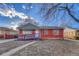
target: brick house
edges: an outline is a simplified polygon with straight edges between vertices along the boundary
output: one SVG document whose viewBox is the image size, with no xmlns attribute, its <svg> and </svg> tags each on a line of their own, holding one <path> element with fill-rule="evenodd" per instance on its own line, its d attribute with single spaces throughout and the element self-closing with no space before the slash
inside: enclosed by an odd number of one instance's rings
<svg viewBox="0 0 79 59">
<path fill-rule="evenodd" d="M 27 39 L 33 39 L 37 38 L 42 39 L 63 39 L 64 33 L 63 35 L 64 29 L 60 27 L 46 26 L 37 26 L 33 24 L 29 23 L 28 23 L 24 25 L 21 25 L 17 28 L 19 33 L 19 35 L 18 39 L 22 39 L 20 40 Z"/>
<path fill-rule="evenodd" d="M 79 40 L 79 30 L 74 28 L 65 28 L 64 33 L 64 38 L 69 39 L 71 39 L 76 40 L 74 39 Z"/>
<path fill-rule="evenodd" d="M 14 30 L 9 28 L 4 27 L 0 27 L 0 38 L 10 39 L 11 38 L 15 38 L 17 35 L 17 31 Z"/>
</svg>

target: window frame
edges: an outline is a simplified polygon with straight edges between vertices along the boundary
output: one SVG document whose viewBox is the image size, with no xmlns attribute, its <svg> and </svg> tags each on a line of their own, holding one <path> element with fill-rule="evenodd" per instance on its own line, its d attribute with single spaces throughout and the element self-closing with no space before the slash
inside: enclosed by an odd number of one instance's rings
<svg viewBox="0 0 79 59">
<path fill-rule="evenodd" d="M 48 35 L 48 30 L 46 28 L 44 31 L 44 35 Z"/>
<path fill-rule="evenodd" d="M 52 31 L 53 35 L 59 35 L 60 34 L 60 30 L 56 29 L 55 29 L 53 30 Z"/>
</svg>

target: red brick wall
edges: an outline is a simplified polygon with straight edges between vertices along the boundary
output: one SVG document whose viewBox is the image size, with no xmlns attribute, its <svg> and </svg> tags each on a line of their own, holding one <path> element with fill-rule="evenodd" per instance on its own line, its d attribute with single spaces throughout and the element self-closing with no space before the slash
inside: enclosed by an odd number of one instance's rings
<svg viewBox="0 0 79 59">
<path fill-rule="evenodd" d="M 63 29 L 59 30 L 59 35 L 55 35 L 52 33 L 53 29 L 48 29 L 47 32 L 48 30 L 48 34 L 47 36 L 44 32 L 44 29 L 40 29 L 39 31 L 40 33 L 40 37 L 41 39 L 48 38 L 63 38 L 63 32 L 64 30 Z M 19 34 L 22 35 L 23 33 L 22 29 L 21 31 L 20 29 Z M 32 34 L 35 34 L 35 30 L 34 31 L 33 29 Z"/>
<path fill-rule="evenodd" d="M 52 33 L 53 29 L 48 29 L 48 34 L 47 36 L 44 32 L 44 29 L 42 29 L 41 31 L 40 29 L 41 37 L 42 38 L 63 38 L 63 29 L 59 30 L 59 35 L 55 35 Z"/>
<path fill-rule="evenodd" d="M 6 33 L 1 33 L 0 36 L 0 38 L 11 39 L 11 38 L 15 38 L 15 35 L 9 33 L 12 31 L 1 31 Z"/>
</svg>

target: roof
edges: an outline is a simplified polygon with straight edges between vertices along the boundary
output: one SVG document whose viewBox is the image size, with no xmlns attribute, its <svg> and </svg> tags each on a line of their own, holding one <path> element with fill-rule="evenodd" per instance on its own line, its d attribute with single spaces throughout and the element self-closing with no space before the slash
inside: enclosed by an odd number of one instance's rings
<svg viewBox="0 0 79 59">
<path fill-rule="evenodd" d="M 78 28 L 74 28 L 69 26 L 66 26 L 65 29 L 68 29 L 79 30 Z"/>
<path fill-rule="evenodd" d="M 5 27 L 0 27 L 0 30 L 9 31 L 15 31 L 15 30 Z"/>
<path fill-rule="evenodd" d="M 0 30 L 8 30 L 8 28 L 4 27 L 0 27 Z"/>
<path fill-rule="evenodd" d="M 40 29 L 62 29 L 64 28 L 53 26 L 39 26 L 29 23 L 28 24 L 20 25 L 18 28 L 18 29 L 27 30 Z"/>
<path fill-rule="evenodd" d="M 16 28 L 19 29 L 28 30 L 39 29 L 39 27 L 33 24 L 29 23 L 26 23 L 28 24 L 21 25 L 18 27 Z"/>
<path fill-rule="evenodd" d="M 62 27 L 52 26 L 40 26 L 40 29 L 64 29 Z"/>
</svg>

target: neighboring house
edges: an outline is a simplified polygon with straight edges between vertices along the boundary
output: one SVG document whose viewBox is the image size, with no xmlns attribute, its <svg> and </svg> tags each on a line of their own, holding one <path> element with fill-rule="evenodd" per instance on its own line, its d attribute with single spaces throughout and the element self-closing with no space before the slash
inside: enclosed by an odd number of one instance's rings
<svg viewBox="0 0 79 59">
<path fill-rule="evenodd" d="M 78 29 L 70 28 L 65 28 L 64 33 L 64 38 L 69 39 L 71 39 L 76 40 L 74 39 L 79 40 L 79 30 Z"/>
<path fill-rule="evenodd" d="M 76 34 L 75 39 L 78 40 L 79 40 L 79 30 L 76 30 Z"/>
<path fill-rule="evenodd" d="M 33 24 L 29 23 L 28 24 L 22 25 L 17 28 L 19 31 L 19 39 L 27 39 L 31 38 L 32 39 L 36 38 L 43 39 L 63 39 L 64 33 L 63 35 L 64 29 L 63 28 L 50 26 L 37 26 Z"/>
<path fill-rule="evenodd" d="M 0 27 L 0 38 L 10 39 L 11 38 L 15 38 L 17 35 L 17 31 L 15 31 L 15 30 L 4 27 Z"/>
</svg>

